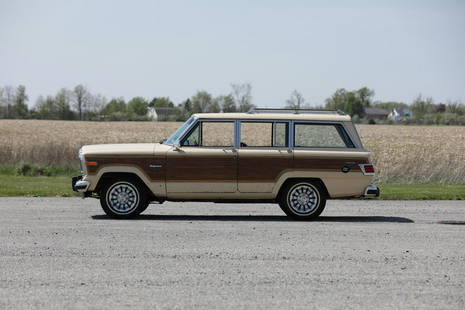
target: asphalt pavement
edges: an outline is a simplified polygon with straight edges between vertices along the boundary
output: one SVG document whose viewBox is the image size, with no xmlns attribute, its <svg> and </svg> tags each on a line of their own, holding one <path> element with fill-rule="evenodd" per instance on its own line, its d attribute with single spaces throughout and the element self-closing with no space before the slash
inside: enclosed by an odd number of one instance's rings
<svg viewBox="0 0 465 310">
<path fill-rule="evenodd" d="M 74 198 L 0 198 L 0 309 L 89 309 L 143 308 L 148 309 L 426 309 L 465 309 L 465 201 L 407 201 L 345 200 L 329 201 L 320 219 L 312 222 L 296 222 L 286 218 L 276 204 L 257 204 L 169 203 L 151 206 L 142 216 L 133 220 L 113 220 L 104 215 L 97 200 Z"/>
</svg>

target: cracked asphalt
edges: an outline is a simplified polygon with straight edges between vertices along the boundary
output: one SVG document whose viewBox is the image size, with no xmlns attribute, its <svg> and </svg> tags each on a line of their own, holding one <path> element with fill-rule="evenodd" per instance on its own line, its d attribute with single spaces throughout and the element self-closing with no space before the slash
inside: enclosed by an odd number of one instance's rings
<svg viewBox="0 0 465 310">
<path fill-rule="evenodd" d="M 461 201 L 405 201 L 345 200 L 329 201 L 320 220 L 312 222 L 289 221 L 275 204 L 256 204 L 168 203 L 152 206 L 139 218 L 132 220 L 112 220 L 105 216 L 97 200 L 73 198 L 0 198 L 0 308 L 5 309 L 108 309 L 131 308 L 170 309 L 393 309 L 465 309 L 465 203 Z"/>
</svg>

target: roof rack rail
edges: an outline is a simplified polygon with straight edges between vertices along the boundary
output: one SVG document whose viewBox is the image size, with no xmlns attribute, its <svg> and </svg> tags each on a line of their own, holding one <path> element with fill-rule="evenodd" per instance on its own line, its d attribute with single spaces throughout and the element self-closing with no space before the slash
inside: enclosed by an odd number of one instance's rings
<svg viewBox="0 0 465 310">
<path fill-rule="evenodd" d="M 277 108 L 253 108 L 247 112 L 251 114 L 258 113 L 284 113 L 305 114 L 333 114 L 346 115 L 345 111 L 339 110 L 334 110 L 312 109 L 307 109 Z"/>
</svg>

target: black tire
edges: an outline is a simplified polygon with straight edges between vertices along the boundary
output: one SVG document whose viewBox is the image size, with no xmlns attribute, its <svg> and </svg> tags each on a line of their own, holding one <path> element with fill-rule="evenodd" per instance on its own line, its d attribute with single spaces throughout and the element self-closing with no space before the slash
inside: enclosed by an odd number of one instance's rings
<svg viewBox="0 0 465 310">
<path fill-rule="evenodd" d="M 302 181 L 293 181 L 285 184 L 280 194 L 279 201 L 279 205 L 285 214 L 297 220 L 309 220 L 317 218 L 324 210 L 326 203 L 326 192 L 318 182 L 301 180 Z"/>
<path fill-rule="evenodd" d="M 100 203 L 104 212 L 108 215 L 114 218 L 118 218 L 122 219 L 127 218 L 132 218 L 143 212 L 149 206 L 148 195 L 146 189 L 138 180 L 130 178 L 116 178 L 107 181 L 102 188 L 100 192 Z"/>
</svg>

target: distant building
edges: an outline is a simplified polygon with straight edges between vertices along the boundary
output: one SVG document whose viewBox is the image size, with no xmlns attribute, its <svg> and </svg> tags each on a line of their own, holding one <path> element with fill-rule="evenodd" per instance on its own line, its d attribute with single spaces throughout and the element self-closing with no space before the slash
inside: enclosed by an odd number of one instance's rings
<svg viewBox="0 0 465 310">
<path fill-rule="evenodd" d="M 395 122 L 398 122 L 412 117 L 412 112 L 410 109 L 404 108 L 395 108 L 388 116 L 389 119 Z"/>
<path fill-rule="evenodd" d="M 150 107 L 148 111 L 148 116 L 154 121 L 165 121 L 169 119 L 169 116 L 173 115 L 175 111 L 175 109 L 171 107 Z"/>
<path fill-rule="evenodd" d="M 381 108 L 369 107 L 365 108 L 364 109 L 364 115 L 367 120 L 383 120 L 387 118 L 389 114 L 389 111 Z"/>
</svg>

